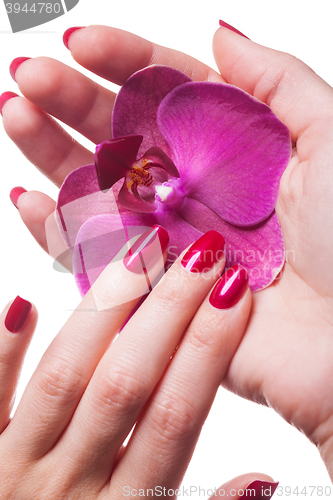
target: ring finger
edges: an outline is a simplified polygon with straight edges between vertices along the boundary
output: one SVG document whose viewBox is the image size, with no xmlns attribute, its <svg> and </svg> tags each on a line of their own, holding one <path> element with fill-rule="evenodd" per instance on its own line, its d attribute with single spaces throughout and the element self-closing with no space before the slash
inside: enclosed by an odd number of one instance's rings
<svg viewBox="0 0 333 500">
<path fill-rule="evenodd" d="M 227 370 L 232 357 L 236 351 L 245 330 L 251 306 L 251 294 L 247 284 L 246 271 L 239 266 L 234 266 L 223 275 L 206 298 L 190 324 L 183 339 L 158 387 L 155 391 L 143 416 L 136 427 L 123 455 L 121 464 L 112 479 L 114 488 L 122 493 L 125 479 L 130 475 L 132 489 L 153 488 L 159 485 L 174 489 L 179 486 L 193 452 L 202 427 L 212 404 L 216 393 Z M 159 471 L 157 478 L 155 471 Z"/>
</svg>

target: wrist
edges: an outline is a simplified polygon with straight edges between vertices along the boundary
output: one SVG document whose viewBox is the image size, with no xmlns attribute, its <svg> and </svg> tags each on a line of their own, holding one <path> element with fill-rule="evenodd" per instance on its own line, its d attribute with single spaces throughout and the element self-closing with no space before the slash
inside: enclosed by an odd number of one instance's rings
<svg viewBox="0 0 333 500">
<path fill-rule="evenodd" d="M 333 415 L 330 415 L 324 422 L 317 427 L 310 438 L 316 445 L 322 459 L 326 467 L 332 482 L 333 482 Z"/>
</svg>

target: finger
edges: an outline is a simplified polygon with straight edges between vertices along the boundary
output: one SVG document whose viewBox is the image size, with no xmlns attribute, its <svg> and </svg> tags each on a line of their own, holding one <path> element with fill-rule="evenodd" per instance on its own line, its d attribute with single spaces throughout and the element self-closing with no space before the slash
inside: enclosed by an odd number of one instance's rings
<svg viewBox="0 0 333 500">
<path fill-rule="evenodd" d="M 192 57 L 178 51 L 163 47 L 130 33 L 115 28 L 103 26 L 91 26 L 74 31 L 69 38 L 68 45 L 75 60 L 81 65 L 96 74 L 116 84 L 121 85 L 135 72 L 151 64 L 158 64 L 170 66 L 183 72 L 196 81 L 221 81 L 221 76 L 211 68 Z"/>
<path fill-rule="evenodd" d="M 244 334 L 251 307 L 251 295 L 245 270 L 239 266 L 228 270 L 218 282 L 202 304 L 189 326 L 184 337 L 159 385 L 156 389 L 144 413 L 135 429 L 124 453 L 121 464 L 113 479 L 113 487 L 118 487 L 121 492 L 125 475 L 131 471 L 131 486 L 141 488 L 151 488 L 163 484 L 166 488 L 175 489 L 179 486 L 189 463 L 201 430 L 222 380 Z"/>
<path fill-rule="evenodd" d="M 12 201 L 18 210 L 22 220 L 39 245 L 65 269 L 72 273 L 72 252 L 67 248 L 61 235 L 59 229 L 55 216 L 56 202 L 46 195 L 40 192 L 34 191 L 27 192 L 23 188 L 19 187 L 11 190 L 11 197 Z"/>
<path fill-rule="evenodd" d="M 264 499 L 268 500 L 271 499 L 279 483 L 274 482 L 272 478 L 264 474 L 256 473 L 248 473 L 237 477 L 220 486 L 209 499 L 210 500 L 217 498 L 231 497 L 236 500 L 250 498 L 255 500 Z"/>
<path fill-rule="evenodd" d="M 63 444 L 58 453 L 65 457 L 76 442 L 75 451 L 71 452 L 72 459 L 79 463 L 82 474 L 82 479 L 95 477 L 100 488 L 110 475 L 120 447 L 136 421 L 139 415 L 167 366 L 189 323 L 224 267 L 224 241 L 221 235 L 213 230 L 201 237 L 189 250 L 185 257 L 178 259 L 123 329 L 120 335 L 110 347 L 99 364 L 66 432 L 63 437 Z M 200 261 L 201 270 L 198 263 L 197 272 L 191 272 L 182 265 L 181 261 L 194 266 Z"/>
<path fill-rule="evenodd" d="M 27 100 L 21 97 L 17 97 L 8 100 L 2 110 L 4 127 L 8 135 L 27 158 L 50 179 L 58 185 L 61 185 L 65 177 L 74 169 L 82 165 L 88 164 L 93 161 L 93 154 L 77 142 L 53 119 L 46 113 Z M 39 89 L 39 83 L 35 85 Z"/>
<path fill-rule="evenodd" d="M 15 79 L 21 91 L 26 98 L 40 108 L 68 125 L 89 139 L 95 144 L 111 138 L 111 115 L 115 94 L 75 70 L 56 60 L 45 57 L 37 57 L 23 62 L 18 68 L 15 74 Z"/>
<path fill-rule="evenodd" d="M 97 365 L 110 343 L 143 295 L 148 292 L 147 277 L 143 269 L 131 273 L 126 267 L 121 259 L 109 264 L 86 295 L 80 305 L 67 322 L 44 355 L 23 396 L 8 429 L 8 446 L 16 446 L 24 458 L 34 460 L 45 454 L 53 447 L 73 416 L 74 411 Z M 150 252 L 151 262 L 145 263 L 151 284 L 163 268 L 164 261 L 162 251 L 167 243 L 167 232 L 156 225 L 154 230 L 148 229 L 141 240 L 147 242 L 147 248 L 134 253 L 132 257 L 136 263 L 140 262 L 141 256 Z M 21 441 L 23 432 L 25 437 L 24 443 Z"/>
<path fill-rule="evenodd" d="M 18 296 L 15 300 L 8 304 L 0 316 L 0 432 L 1 434 L 8 423 L 14 399 L 15 392 L 23 360 L 37 322 L 37 314 L 36 310 L 31 303 Z"/>
<path fill-rule="evenodd" d="M 280 119 L 287 125 L 291 132 L 292 139 L 296 141 L 306 129 L 310 125 L 320 117 L 332 115 L 333 107 L 333 89 L 317 75 L 306 65 L 293 56 L 258 45 L 243 37 L 236 34 L 226 28 L 220 27 L 215 34 L 213 45 L 215 59 L 222 76 L 227 82 L 241 88 L 267 104 Z"/>
</svg>

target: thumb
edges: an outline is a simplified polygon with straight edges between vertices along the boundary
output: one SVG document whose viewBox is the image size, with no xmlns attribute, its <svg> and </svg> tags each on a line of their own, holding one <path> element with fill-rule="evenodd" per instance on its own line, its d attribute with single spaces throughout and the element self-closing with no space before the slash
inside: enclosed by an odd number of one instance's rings
<svg viewBox="0 0 333 500">
<path fill-rule="evenodd" d="M 305 64 L 291 55 L 264 47 L 253 42 L 240 34 L 235 33 L 231 28 L 220 27 L 215 34 L 213 42 L 213 50 L 215 59 L 222 76 L 226 82 L 236 86 L 244 90 L 269 106 L 278 117 L 291 131 L 292 139 L 296 141 L 309 125 L 319 118 L 332 115 L 333 107 L 333 89 L 317 75 Z"/>
<path fill-rule="evenodd" d="M 254 500 L 264 499 L 267 500 L 271 499 L 279 483 L 273 481 L 271 477 L 264 474 L 256 473 L 248 473 L 232 479 L 219 487 L 209 500 L 214 500 L 212 499 L 229 497 L 234 500 L 250 498 Z"/>
</svg>

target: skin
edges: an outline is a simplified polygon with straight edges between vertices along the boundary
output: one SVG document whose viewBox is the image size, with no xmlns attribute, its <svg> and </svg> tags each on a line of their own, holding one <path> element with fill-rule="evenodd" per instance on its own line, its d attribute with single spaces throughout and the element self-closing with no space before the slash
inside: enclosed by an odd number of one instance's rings
<svg viewBox="0 0 333 500">
<path fill-rule="evenodd" d="M 294 57 L 258 45 L 224 28 L 219 28 L 214 37 L 213 48 L 220 74 L 188 56 L 153 44 L 128 33 L 110 28 L 93 26 L 73 33 L 68 45 L 75 60 L 87 69 L 120 85 L 134 72 L 149 64 L 155 63 L 170 65 L 186 73 L 194 80 L 225 81 L 241 88 L 267 104 L 289 128 L 295 145 L 293 157 L 281 180 L 277 211 L 284 235 L 288 259 L 279 279 L 266 290 L 254 294 L 253 305 L 245 336 L 236 353 L 223 380 L 224 385 L 240 395 L 271 406 L 286 420 L 301 430 L 318 448 L 333 479 L 333 370 L 331 361 L 333 354 L 333 273 L 332 262 L 333 234 L 332 158 L 333 148 L 333 90 L 309 68 Z M 8 134 L 28 158 L 47 176 L 60 186 L 65 175 L 74 168 L 91 161 L 92 155 L 63 131 L 51 118 L 51 114 L 95 142 L 100 142 L 109 137 L 110 117 L 114 95 L 61 63 L 44 57 L 25 61 L 17 70 L 16 79 L 20 90 L 25 97 L 8 100 L 3 109 L 4 126 Z M 54 210 L 54 202 L 41 193 L 32 192 L 21 195 L 18 204 L 21 217 L 39 243 L 46 249 L 44 226 L 46 217 Z M 31 149 L 31 145 L 42 129 L 43 136 L 38 149 Z M 72 91 L 76 98 L 73 107 Z"/>
<path fill-rule="evenodd" d="M 4 322 L 10 303 L 0 316 L 0 433 L 0 456 L 1 496 L 7 499 L 24 500 L 121 499 L 129 496 L 125 487 L 138 491 L 157 487 L 176 490 L 179 486 L 216 393 L 245 330 L 251 306 L 251 294 L 248 287 L 235 307 L 223 310 L 213 307 L 208 300 L 210 290 L 222 272 L 225 264 L 224 256 L 207 273 L 192 273 L 184 268 L 178 259 L 115 339 L 119 330 L 147 287 L 145 274 L 135 274 L 127 270 L 121 260 L 109 265 L 94 284 L 45 353 L 26 389 L 12 420 L 8 423 L 13 395 L 23 357 L 36 323 L 37 313 L 34 307 L 21 331 L 14 335 L 7 330 Z M 222 487 L 227 491 L 244 489 L 255 479 L 272 481 L 271 477 L 260 474 L 248 474 L 230 481 Z M 156 278 L 164 265 L 162 259 L 148 269 L 151 278 Z M 136 423 L 135 428 L 125 448 L 122 444 Z M 232 495 L 237 500 L 241 495 Z"/>
</svg>

